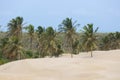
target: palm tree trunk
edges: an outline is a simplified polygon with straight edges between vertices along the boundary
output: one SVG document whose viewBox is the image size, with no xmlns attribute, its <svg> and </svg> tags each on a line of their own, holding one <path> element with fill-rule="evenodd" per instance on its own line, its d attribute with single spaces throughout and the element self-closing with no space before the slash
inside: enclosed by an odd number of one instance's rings
<svg viewBox="0 0 120 80">
<path fill-rule="evenodd" d="M 92 50 L 91 48 L 91 57 L 93 57 Z"/>
</svg>

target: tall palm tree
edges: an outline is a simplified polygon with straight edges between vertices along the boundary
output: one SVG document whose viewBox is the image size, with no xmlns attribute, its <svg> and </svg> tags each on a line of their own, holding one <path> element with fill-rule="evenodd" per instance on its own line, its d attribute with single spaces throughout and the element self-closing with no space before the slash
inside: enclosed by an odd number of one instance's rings
<svg viewBox="0 0 120 80">
<path fill-rule="evenodd" d="M 69 52 L 71 53 L 71 57 L 73 57 L 73 54 L 72 56 L 73 52 L 73 47 L 72 47 L 74 42 L 76 39 L 75 40 L 76 34 L 76 27 L 80 25 L 75 23 L 77 22 L 75 21 L 74 23 L 71 18 L 66 18 L 66 19 L 62 21 L 62 22 L 59 26 L 59 30 L 60 32 L 64 32 L 65 33 L 64 40 L 64 45 L 68 51 Z"/>
<path fill-rule="evenodd" d="M 87 24 L 87 25 L 83 27 L 83 34 L 81 40 L 82 38 L 82 43 L 84 46 L 84 47 L 87 51 L 91 51 L 91 57 L 93 57 L 92 52 L 92 50 L 96 47 L 97 43 L 97 41 L 96 43 L 97 39 L 96 36 L 97 38 L 96 33 L 98 29 L 98 26 L 94 31 L 93 26 L 93 24 Z"/>
<path fill-rule="evenodd" d="M 17 56 L 21 54 L 19 53 L 20 51 L 21 46 L 20 48 L 21 43 L 20 40 L 22 37 L 22 32 L 23 22 L 23 18 L 21 17 L 17 17 L 14 19 L 10 20 L 10 22 L 8 24 L 9 40 L 9 42 L 7 46 L 6 51 L 9 57 L 10 58 L 17 59 Z"/>
<path fill-rule="evenodd" d="M 30 24 L 30 25 L 26 27 L 24 28 L 28 31 L 28 35 L 30 36 L 30 49 L 32 49 L 32 45 L 34 36 L 34 26 Z"/>
</svg>

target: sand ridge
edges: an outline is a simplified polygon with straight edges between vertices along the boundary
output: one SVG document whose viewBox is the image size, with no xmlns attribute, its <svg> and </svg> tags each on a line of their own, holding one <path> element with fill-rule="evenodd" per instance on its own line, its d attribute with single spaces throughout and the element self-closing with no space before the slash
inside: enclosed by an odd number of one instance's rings
<svg viewBox="0 0 120 80">
<path fill-rule="evenodd" d="M 30 59 L 20 60 L 11 62 L 0 66 L 0 80 L 120 80 L 120 50 L 113 50 L 109 51 L 94 51 L 93 54 L 93 58 L 90 57 L 90 53 L 85 53 L 87 52 L 81 53 L 78 55 L 74 55 L 74 58 L 70 58 L 70 56 L 69 54 L 65 54 L 62 56 L 58 58 L 48 58 Z"/>
</svg>

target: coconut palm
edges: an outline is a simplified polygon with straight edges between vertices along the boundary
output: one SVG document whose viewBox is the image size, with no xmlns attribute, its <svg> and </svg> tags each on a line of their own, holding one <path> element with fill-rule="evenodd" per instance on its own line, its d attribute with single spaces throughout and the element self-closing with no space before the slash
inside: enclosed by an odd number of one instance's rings
<svg viewBox="0 0 120 80">
<path fill-rule="evenodd" d="M 74 22 L 71 20 L 73 19 L 67 18 L 66 19 L 62 21 L 62 22 L 59 26 L 59 30 L 60 32 L 64 32 L 65 34 L 64 39 L 64 43 L 63 43 L 65 47 L 68 51 L 66 51 L 71 53 L 71 57 L 73 57 L 72 53 L 73 55 L 73 44 L 76 39 L 75 40 L 76 36 L 76 27 L 80 25 L 75 23 L 77 22 L 76 21 Z"/>
<path fill-rule="evenodd" d="M 93 24 L 87 24 L 87 25 L 83 27 L 83 34 L 81 40 L 82 38 L 82 43 L 84 46 L 85 50 L 90 51 L 91 51 L 91 57 L 93 57 L 92 52 L 93 49 L 96 48 L 97 42 L 96 43 L 97 39 L 96 36 L 97 38 L 96 33 L 98 29 L 98 26 L 94 31 L 93 26 Z"/>
<path fill-rule="evenodd" d="M 30 38 L 30 49 L 32 49 L 32 45 L 34 36 L 34 26 L 30 24 L 29 26 L 25 27 L 25 28 L 28 32 L 28 34 Z"/>
</svg>

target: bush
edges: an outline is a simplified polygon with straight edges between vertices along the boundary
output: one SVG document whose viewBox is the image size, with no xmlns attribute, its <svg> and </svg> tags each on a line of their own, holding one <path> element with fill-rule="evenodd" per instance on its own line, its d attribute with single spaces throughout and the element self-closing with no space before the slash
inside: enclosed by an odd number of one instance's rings
<svg viewBox="0 0 120 80">
<path fill-rule="evenodd" d="M 33 58 L 33 52 L 29 50 L 28 50 L 26 51 L 25 52 L 25 57 L 28 58 Z"/>
<path fill-rule="evenodd" d="M 10 61 L 7 59 L 1 58 L 0 61 L 0 65 L 4 64 Z"/>
</svg>

